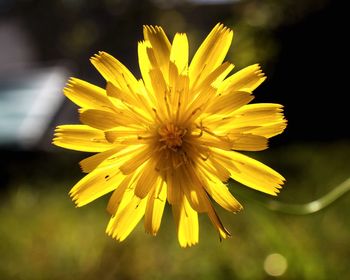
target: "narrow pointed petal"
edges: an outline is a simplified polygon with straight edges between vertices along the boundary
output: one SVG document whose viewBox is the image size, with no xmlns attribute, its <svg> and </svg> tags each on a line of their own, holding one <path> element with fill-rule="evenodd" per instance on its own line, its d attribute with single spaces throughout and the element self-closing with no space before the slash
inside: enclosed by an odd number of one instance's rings
<svg viewBox="0 0 350 280">
<path fill-rule="evenodd" d="M 230 91 L 236 91 L 243 90 L 252 92 L 254 90 L 263 82 L 264 82 L 266 78 L 264 74 L 261 69 L 259 64 L 254 64 L 243 69 L 235 73 L 229 77 L 220 85 L 219 89 L 219 93 L 229 90 Z"/>
<path fill-rule="evenodd" d="M 167 84 L 162 72 L 158 69 L 152 69 L 149 74 L 150 76 L 152 87 L 155 94 L 155 99 L 157 100 L 158 108 L 158 113 L 162 116 L 160 117 L 165 118 L 168 113 L 166 110 L 167 108 L 166 104 L 166 100 L 168 89 Z"/>
<path fill-rule="evenodd" d="M 232 41 L 233 33 L 232 31 L 221 24 L 217 24 L 210 33 L 201 45 L 195 54 L 191 62 L 189 69 L 189 74 L 191 82 L 191 88 L 197 83 L 206 78 L 208 75 L 210 73 L 222 63 L 227 53 Z"/>
<path fill-rule="evenodd" d="M 180 178 L 181 186 L 180 184 L 181 189 L 184 193 L 186 198 L 190 205 L 192 209 L 200 213 L 207 212 L 207 206 L 209 202 L 208 198 L 203 187 L 203 181 L 199 178 L 197 173 L 192 166 L 189 166 L 185 168 L 184 167 L 183 176 L 181 176 L 182 180 Z"/>
<path fill-rule="evenodd" d="M 54 145 L 68 149 L 80 151 L 93 152 L 102 152 L 109 149 L 113 148 L 112 144 L 105 139 L 103 131 L 98 130 L 85 125 L 61 125 L 56 128 L 55 133 L 55 137 L 53 140 Z"/>
<path fill-rule="evenodd" d="M 91 62 L 100 73 L 104 77 L 106 81 L 113 81 L 117 83 L 125 92 L 137 92 L 138 88 L 138 81 L 133 75 L 122 63 L 112 56 L 105 52 L 100 52 L 94 56 L 90 60 Z"/>
<path fill-rule="evenodd" d="M 171 62 L 175 63 L 176 66 L 179 74 L 186 73 L 188 66 L 189 53 L 189 49 L 188 40 L 186 34 L 181 33 L 177 33 L 173 39 L 173 43 L 171 47 L 170 60 Z"/>
<path fill-rule="evenodd" d="M 287 121 L 285 120 L 280 121 L 275 123 L 270 123 L 263 126 L 252 129 L 251 132 L 257 135 L 260 135 L 267 138 L 270 138 L 277 135 L 282 133 L 285 129 L 287 126 Z"/>
<path fill-rule="evenodd" d="M 159 174 L 157 170 L 156 169 L 156 164 L 158 163 L 153 160 L 149 160 L 143 167 L 143 169 L 137 182 L 135 188 L 135 195 L 139 197 L 139 198 L 143 198 L 147 196 L 151 190 L 155 187 L 156 183 L 159 178 Z"/>
<path fill-rule="evenodd" d="M 83 108 L 100 109 L 102 108 L 107 109 L 112 109 L 113 107 L 112 103 L 111 103 L 106 95 L 105 90 L 92 84 L 76 78 L 71 78 L 64 89 L 65 96 L 79 106 Z"/>
<path fill-rule="evenodd" d="M 99 166 L 102 162 L 118 152 L 125 148 L 125 146 L 121 145 L 119 146 L 113 147 L 112 149 L 101 152 L 89 157 L 84 159 L 79 162 L 81 168 L 83 172 L 88 173 L 92 171 Z"/>
<path fill-rule="evenodd" d="M 179 187 L 179 177 L 178 172 L 173 171 L 169 171 L 166 176 L 167 188 L 167 199 L 170 205 L 178 204 L 182 198 L 181 195 L 181 190 Z"/>
<path fill-rule="evenodd" d="M 144 36 L 145 40 L 148 40 L 153 48 L 155 57 L 158 65 L 164 74 L 167 70 L 169 65 L 169 61 L 170 55 L 171 45 L 164 31 L 161 27 L 157 26 L 149 26 L 145 25 L 143 29 Z"/>
<path fill-rule="evenodd" d="M 72 198 L 75 202 L 78 207 L 85 205 L 94 200 L 107 193 L 112 191 L 116 188 L 116 184 L 124 178 L 124 176 L 117 168 L 113 167 L 104 167 L 106 168 L 97 169 L 93 171 L 87 175 L 82 179 L 71 189 L 70 194 Z"/>
<path fill-rule="evenodd" d="M 107 81 L 106 91 L 107 95 L 115 107 L 115 111 L 120 113 L 121 112 L 126 112 L 130 111 L 136 114 L 142 115 L 145 119 L 149 120 L 152 119 L 153 114 L 152 109 L 154 102 L 152 96 L 146 94 L 143 82 L 138 82 L 139 86 L 138 87 L 138 92 L 130 91 L 132 90 L 125 91 L 113 81 Z"/>
<path fill-rule="evenodd" d="M 102 130 L 106 130 L 111 129 L 117 126 L 130 124 L 129 123 L 122 120 L 119 115 L 115 113 L 106 111 L 94 109 L 88 109 L 86 110 L 80 110 L 80 121 L 85 124 L 94 128 Z"/>
<path fill-rule="evenodd" d="M 229 132 L 228 137 L 232 140 L 233 144 L 232 148 L 235 150 L 250 151 L 260 151 L 264 150 L 268 148 L 268 142 L 267 138 L 259 135 L 255 135 L 250 133 L 230 133 Z"/>
<path fill-rule="evenodd" d="M 232 112 L 236 110 L 250 102 L 250 101 L 254 99 L 254 97 L 250 92 L 242 91 L 236 91 L 228 94 L 222 95 L 215 98 L 206 110 L 206 112 L 211 113 L 219 113 L 223 114 Z"/>
<path fill-rule="evenodd" d="M 113 217 L 111 218 L 106 230 L 107 234 L 111 236 L 121 242 L 121 241 L 125 240 L 132 231 L 136 226 L 144 215 L 146 206 L 147 199 L 140 199 L 136 197 L 133 197 L 130 202 L 122 211 L 118 213 Z"/>
<path fill-rule="evenodd" d="M 148 148 L 141 149 L 141 151 L 134 151 L 136 152 L 130 154 L 129 156 L 129 160 L 126 161 L 120 168 L 121 171 L 126 175 L 127 175 L 135 171 L 144 163 L 150 158 L 153 152 L 150 148 L 146 147 Z"/>
<path fill-rule="evenodd" d="M 214 84 L 218 85 L 221 80 L 223 80 L 226 76 L 234 67 L 231 63 L 225 62 L 219 66 L 208 75 L 201 83 L 197 83 L 195 88 L 191 89 L 195 92 L 198 90 L 204 89 Z"/>
<path fill-rule="evenodd" d="M 280 174 L 269 167 L 258 161 L 237 152 L 232 151 L 224 155 L 230 158 L 236 168 L 231 168 L 231 166 L 227 166 L 231 173 L 231 177 L 235 180 L 247 186 L 265 193 L 272 195 L 277 195 L 285 180 Z M 223 153 L 216 149 L 216 153 Z"/>
<path fill-rule="evenodd" d="M 241 210 L 242 209 L 242 205 L 236 200 L 230 192 L 227 186 L 221 181 L 210 173 L 205 171 L 202 171 L 203 175 L 207 178 L 207 182 L 204 186 L 207 192 L 220 206 L 229 211 L 235 213 Z"/>
<path fill-rule="evenodd" d="M 160 180 L 159 179 L 153 191 L 149 196 L 145 212 L 145 221 L 144 223 L 146 232 L 147 232 L 155 236 L 159 230 L 161 222 L 165 204 L 166 201 L 167 187 L 164 181 Z"/>
<path fill-rule="evenodd" d="M 147 54 L 147 48 L 151 48 L 151 43 L 150 45 L 149 41 L 142 41 L 138 43 L 138 59 L 140 71 L 144 82 L 147 89 L 149 89 L 151 88 L 151 84 L 149 76 L 149 73 L 152 68 L 152 65 Z"/>
<path fill-rule="evenodd" d="M 183 199 L 183 203 L 174 205 L 172 206 L 173 212 L 177 227 L 178 239 L 179 243 L 181 247 L 190 247 L 198 243 L 199 237 L 199 233 L 198 216 L 197 212 L 193 210 L 185 197 Z"/>
<path fill-rule="evenodd" d="M 133 174 L 132 174 L 124 177 L 124 178 L 117 187 L 111 196 L 108 202 L 107 206 L 107 210 L 109 214 L 114 215 L 119 211 L 120 212 L 130 201 L 132 196 L 133 197 L 134 196 L 134 192 L 132 186 L 131 180 L 133 179 Z"/>
<path fill-rule="evenodd" d="M 214 130 L 220 130 L 222 134 L 230 134 L 248 133 L 268 138 L 275 136 L 283 132 L 287 125 L 287 122 L 284 117 L 283 112 L 283 106 L 279 104 L 267 103 L 258 103 L 256 104 L 247 104 L 234 111 L 228 115 L 222 115 L 216 114 L 207 116 L 203 122 L 203 124 L 207 127 Z"/>
<path fill-rule="evenodd" d="M 283 132 L 287 125 L 287 122 L 283 114 L 283 106 L 279 104 L 265 103 L 261 103 L 259 104 L 249 104 L 242 107 L 234 113 L 232 122 L 231 129 L 240 129 L 246 127 L 251 127 L 250 133 L 268 138 L 275 136 Z"/>
<path fill-rule="evenodd" d="M 219 234 L 220 238 L 225 239 L 231 236 L 230 232 L 225 228 L 212 205 L 209 205 L 208 209 L 209 209 L 207 214 L 213 225 L 215 227 Z"/>
</svg>

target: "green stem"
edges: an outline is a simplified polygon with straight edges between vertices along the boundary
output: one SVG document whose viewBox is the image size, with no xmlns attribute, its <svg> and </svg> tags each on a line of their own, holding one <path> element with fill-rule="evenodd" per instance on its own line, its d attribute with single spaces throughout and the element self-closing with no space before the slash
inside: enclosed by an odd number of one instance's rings
<svg viewBox="0 0 350 280">
<path fill-rule="evenodd" d="M 268 209 L 279 212 L 298 215 L 305 215 L 314 213 L 319 211 L 323 209 L 335 201 L 346 193 L 350 190 L 350 177 L 343 182 L 337 186 L 328 193 L 316 200 L 303 204 L 292 204 L 269 200 L 263 203 Z"/>
<path fill-rule="evenodd" d="M 244 197 L 249 200 L 253 199 L 255 201 L 270 210 L 283 213 L 298 215 L 305 215 L 314 213 L 319 211 L 325 208 L 350 191 L 350 177 L 334 188 L 328 193 L 316 200 L 303 204 L 286 203 L 274 200 L 268 199 L 253 191 L 249 192 L 246 190 L 239 188 L 235 188 L 234 193 L 239 196 Z M 233 181 L 229 181 L 227 185 L 233 185 Z"/>
</svg>

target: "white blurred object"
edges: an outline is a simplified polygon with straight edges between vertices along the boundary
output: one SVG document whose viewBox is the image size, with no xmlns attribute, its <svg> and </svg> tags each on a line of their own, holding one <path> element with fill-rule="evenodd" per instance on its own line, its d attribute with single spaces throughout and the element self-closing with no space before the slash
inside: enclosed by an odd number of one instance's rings
<svg viewBox="0 0 350 280">
<path fill-rule="evenodd" d="M 24 26 L 15 20 L 0 21 L 0 134 L 0 146 L 8 146 L 29 149 L 37 147 L 39 142 L 48 131 L 55 116 L 63 103 L 64 97 L 62 90 L 69 74 L 65 67 L 57 66 L 49 67 L 45 67 L 35 64 L 37 60 L 36 55 L 35 47 Z"/>
<path fill-rule="evenodd" d="M 63 103 L 64 97 L 62 90 L 67 79 L 68 75 L 68 71 L 61 67 L 52 67 L 48 68 L 27 70 L 20 75 L 13 77 L 0 81 L 0 145 L 6 145 L 19 146 L 27 149 L 35 146 L 43 137 L 54 117 Z"/>
</svg>

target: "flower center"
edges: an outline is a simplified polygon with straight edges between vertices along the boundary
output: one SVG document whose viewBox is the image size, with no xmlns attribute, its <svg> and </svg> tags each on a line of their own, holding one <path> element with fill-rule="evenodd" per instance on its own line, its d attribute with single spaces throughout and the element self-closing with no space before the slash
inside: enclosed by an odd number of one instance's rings
<svg viewBox="0 0 350 280">
<path fill-rule="evenodd" d="M 183 142 L 183 138 L 187 132 L 187 129 L 180 127 L 177 126 L 172 123 L 169 123 L 159 128 L 158 132 L 160 136 L 160 137 L 159 141 L 164 143 L 164 146 L 171 149 L 176 151 L 179 147 L 181 147 Z"/>
</svg>

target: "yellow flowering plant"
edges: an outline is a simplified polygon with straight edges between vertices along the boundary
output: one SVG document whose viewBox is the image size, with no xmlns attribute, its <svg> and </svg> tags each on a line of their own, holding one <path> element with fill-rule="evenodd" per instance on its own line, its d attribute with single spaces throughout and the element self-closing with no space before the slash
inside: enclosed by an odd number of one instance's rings
<svg viewBox="0 0 350 280">
<path fill-rule="evenodd" d="M 198 244 L 199 234 L 198 213 L 206 213 L 219 234 L 220 238 L 227 238 L 230 234 L 221 222 L 212 205 L 212 200 L 228 211 L 237 212 L 243 208 L 230 192 L 225 182 L 230 178 L 247 186 L 271 195 L 276 195 L 284 182 L 284 178 L 279 173 L 261 163 L 237 151 L 260 151 L 267 148 L 269 138 L 282 133 L 286 126 L 281 105 L 269 103 L 248 104 L 255 97 L 251 94 L 266 78 L 257 63 L 230 75 L 234 66 L 228 62 L 223 62 L 232 41 L 233 31 L 221 24 L 217 24 L 201 45 L 189 64 L 189 46 L 186 34 L 177 33 L 171 43 L 160 26 L 144 26 L 144 40 L 138 43 L 138 56 L 142 79 L 138 79 L 118 60 L 103 51 L 91 58 L 91 62 L 106 80 L 106 88 L 101 88 L 77 78 L 71 78 L 63 93 L 79 107 L 81 125 L 61 125 L 56 128 L 53 144 L 68 149 L 97 153 L 79 162 L 82 170 L 88 174 L 73 187 L 70 194 L 77 206 L 83 206 L 103 195 L 113 191 L 107 206 L 111 218 L 106 230 L 109 235 L 120 241 L 124 240 L 144 216 L 145 231 L 155 236 L 159 230 L 165 204 L 170 203 L 177 228 L 177 235 L 181 248 Z"/>
</svg>

